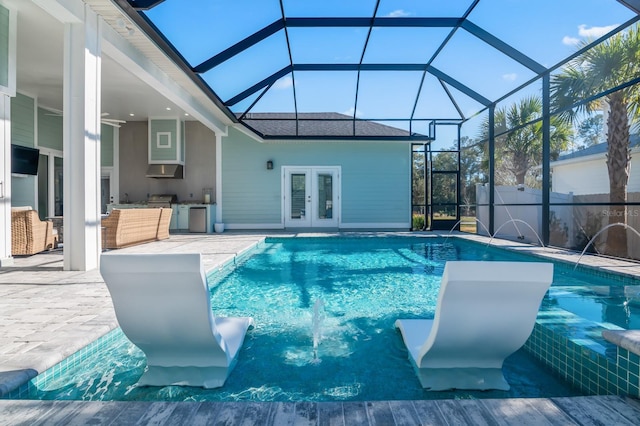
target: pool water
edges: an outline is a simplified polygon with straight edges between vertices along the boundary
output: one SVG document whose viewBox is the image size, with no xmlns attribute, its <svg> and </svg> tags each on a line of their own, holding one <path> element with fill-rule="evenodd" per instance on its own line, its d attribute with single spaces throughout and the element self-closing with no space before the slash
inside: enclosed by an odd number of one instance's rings
<svg viewBox="0 0 640 426">
<path fill-rule="evenodd" d="M 505 375 L 512 387 L 510 391 L 472 391 L 428 392 L 421 388 L 409 361 L 400 333 L 393 327 L 397 318 L 433 318 L 441 278 L 446 260 L 523 260 L 524 256 L 456 239 L 414 238 L 285 238 L 267 240 L 263 247 L 232 271 L 209 275 L 212 305 L 215 314 L 221 316 L 253 316 L 256 327 L 248 332 L 236 366 L 223 388 L 209 390 L 185 387 L 139 387 L 135 384 L 145 368 L 145 356 L 121 334 L 113 344 L 88 356 L 61 375 L 32 386 L 20 396 L 26 399 L 212 401 L 248 400 L 262 401 L 397 400 L 451 398 L 486 398 L 571 396 L 579 394 L 547 370 L 521 349 L 505 361 Z M 560 297 L 572 287 L 581 288 L 591 285 L 594 278 L 584 273 L 571 276 L 571 267 L 558 265 L 554 277 L 554 284 L 561 287 Z M 598 278 L 602 287 L 607 280 Z"/>
</svg>

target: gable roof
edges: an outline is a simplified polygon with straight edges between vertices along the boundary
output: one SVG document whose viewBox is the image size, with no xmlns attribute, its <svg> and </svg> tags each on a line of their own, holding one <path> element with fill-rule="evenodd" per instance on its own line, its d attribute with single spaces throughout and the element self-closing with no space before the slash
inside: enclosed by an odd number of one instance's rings
<svg viewBox="0 0 640 426">
<path fill-rule="evenodd" d="M 291 113 L 249 113 L 242 117 L 245 124 L 266 139 L 282 139 L 308 137 L 323 139 L 356 139 L 413 140 L 430 140 L 429 136 L 416 133 L 412 134 L 402 129 L 372 121 L 355 119 L 351 116 L 338 113 L 301 113 L 297 114 Z"/>
<path fill-rule="evenodd" d="M 599 155 L 604 156 L 607 152 L 608 143 L 604 142 L 573 152 L 565 154 L 560 155 L 557 160 L 552 163 L 557 164 L 560 162 L 569 160 L 573 160 L 590 156 L 594 156 Z M 630 148 L 640 147 L 640 135 L 634 134 L 630 136 Z"/>
</svg>

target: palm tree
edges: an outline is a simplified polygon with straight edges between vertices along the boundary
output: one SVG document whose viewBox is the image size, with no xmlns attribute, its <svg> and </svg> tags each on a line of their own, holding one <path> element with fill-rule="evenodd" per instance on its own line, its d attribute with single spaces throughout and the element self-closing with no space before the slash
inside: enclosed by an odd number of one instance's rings
<svg viewBox="0 0 640 426">
<path fill-rule="evenodd" d="M 541 120 L 542 114 L 542 102 L 539 96 L 528 96 L 507 107 L 496 110 L 494 118 L 494 126 L 497 136 L 495 141 L 496 151 L 496 170 L 504 169 L 515 178 L 515 185 L 524 185 L 527 174 L 533 169 L 539 166 L 542 160 L 543 124 Z M 567 147 L 572 133 L 571 127 L 568 122 L 557 117 L 551 121 L 551 128 L 550 139 L 552 156 L 556 156 Z M 488 119 L 482 126 L 483 139 L 488 139 Z M 509 128 L 514 130 L 506 132 Z"/>
<path fill-rule="evenodd" d="M 640 76 L 640 36 L 637 26 L 624 33 L 619 33 L 588 50 L 571 61 L 564 67 L 561 73 L 552 77 L 551 84 L 552 101 L 555 108 L 566 108 L 582 100 L 624 84 Z M 637 119 L 640 102 L 640 88 L 635 85 L 608 94 L 591 102 L 583 103 L 574 108 L 560 112 L 562 117 L 575 122 L 582 115 L 593 112 L 606 106 L 609 110 L 607 121 L 607 164 L 609 180 L 610 208 L 607 215 L 610 224 L 627 222 L 626 212 L 627 188 L 630 170 L 630 150 L 629 139 L 631 124 Z M 607 254 L 622 257 L 627 257 L 627 242 L 626 227 L 614 227 L 609 230 L 607 238 Z M 579 47 L 585 47 L 590 41 L 585 41 Z"/>
</svg>

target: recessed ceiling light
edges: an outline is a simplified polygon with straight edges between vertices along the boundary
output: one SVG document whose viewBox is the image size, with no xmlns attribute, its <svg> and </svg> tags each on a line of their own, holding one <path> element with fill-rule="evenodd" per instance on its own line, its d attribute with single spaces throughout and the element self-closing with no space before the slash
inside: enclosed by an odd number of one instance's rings
<svg viewBox="0 0 640 426">
<path fill-rule="evenodd" d="M 170 107 L 166 107 L 166 110 L 169 111 L 172 109 Z"/>
<path fill-rule="evenodd" d="M 130 113 L 129 116 L 133 117 L 135 114 L 134 113 Z"/>
<path fill-rule="evenodd" d="M 189 114 L 187 113 L 183 114 L 186 116 L 189 116 Z"/>
</svg>

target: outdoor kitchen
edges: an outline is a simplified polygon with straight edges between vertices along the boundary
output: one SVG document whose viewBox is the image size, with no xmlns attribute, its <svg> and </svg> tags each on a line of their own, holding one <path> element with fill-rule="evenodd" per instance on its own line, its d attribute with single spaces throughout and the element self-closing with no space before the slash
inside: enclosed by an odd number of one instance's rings
<svg viewBox="0 0 640 426">
<path fill-rule="evenodd" d="M 116 209 L 159 207 L 171 208 L 173 211 L 169 228 L 171 232 L 190 232 L 213 233 L 216 220 L 215 201 L 215 134 L 196 121 L 164 120 L 129 121 L 119 129 L 119 176 L 118 193 L 112 198 L 117 201 L 107 205 L 107 214 Z M 174 152 L 169 148 L 158 148 L 158 146 L 180 147 Z M 158 131 L 149 131 L 158 121 Z"/>
</svg>

